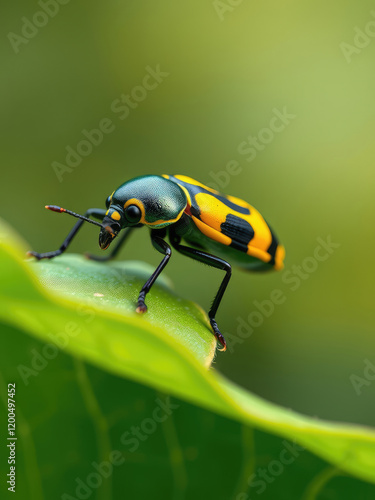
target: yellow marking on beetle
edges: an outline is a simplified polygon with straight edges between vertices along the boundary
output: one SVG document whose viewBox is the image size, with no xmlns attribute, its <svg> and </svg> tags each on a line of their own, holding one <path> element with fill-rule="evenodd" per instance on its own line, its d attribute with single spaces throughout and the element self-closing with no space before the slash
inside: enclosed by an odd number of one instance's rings
<svg viewBox="0 0 375 500">
<path fill-rule="evenodd" d="M 227 236 L 220 232 L 193 216 L 192 215 L 192 219 L 198 228 L 200 232 L 207 236 L 211 239 L 218 242 L 228 246 L 230 245 L 232 241 L 230 237 Z"/>
<path fill-rule="evenodd" d="M 105 214 L 107 216 L 109 213 L 109 209 L 108 209 Z"/>
<path fill-rule="evenodd" d="M 192 185 L 200 187 L 214 194 L 224 197 L 233 203 L 238 205 L 244 208 L 249 208 L 247 209 L 251 210 L 252 206 L 249 204 L 245 201 L 237 197 L 221 193 L 216 190 L 205 185 L 189 177 L 181 175 L 175 175 L 174 177 L 177 179 Z"/>
<path fill-rule="evenodd" d="M 200 220 L 193 216 L 192 218 L 194 222 L 199 230 L 201 232 L 211 239 L 219 243 L 221 243 L 229 247 L 233 239 L 216 230 L 204 223 Z M 252 256 L 267 263 L 271 260 L 271 255 L 264 251 L 251 246 L 247 252 L 248 256 Z"/>
<path fill-rule="evenodd" d="M 173 175 L 176 179 L 194 186 L 201 187 L 214 194 L 219 194 L 234 203 L 244 208 L 249 208 L 250 214 L 241 214 L 227 206 L 216 198 L 205 193 L 200 193 L 196 194 L 195 199 L 200 211 L 200 220 L 193 216 L 191 217 L 200 231 L 211 239 L 228 246 L 232 243 L 232 239 L 221 232 L 221 224 L 226 221 L 227 214 L 232 214 L 248 222 L 252 227 L 254 231 L 254 235 L 247 246 L 247 255 L 251 256 L 266 262 L 270 261 L 272 257 L 267 251 L 271 244 L 272 240 L 272 235 L 269 227 L 260 212 L 244 200 L 233 196 L 222 194 L 189 177 L 182 175 Z M 279 243 L 275 253 L 275 262 L 274 267 L 277 271 L 284 267 L 283 261 L 285 256 L 285 248 Z M 188 207 L 191 208 L 191 198 L 185 187 L 179 184 L 187 196 L 188 200 Z M 170 175 L 163 175 L 164 178 L 169 179 Z"/>
<path fill-rule="evenodd" d="M 229 195 L 221 195 L 223 196 L 233 203 L 234 203 L 244 208 L 248 208 L 251 212 L 252 207 L 250 204 L 243 200 L 237 197 Z"/>
<path fill-rule="evenodd" d="M 285 257 L 285 249 L 283 245 L 278 245 L 275 256 L 275 266 L 274 266 L 276 270 L 280 270 L 283 269 L 284 265 L 283 261 Z"/>
<path fill-rule="evenodd" d="M 257 258 L 262 261 L 267 263 L 268 262 L 270 261 L 272 257 L 271 256 L 268 252 L 265 251 L 252 246 L 248 245 L 248 248 L 247 255 Z"/>
<path fill-rule="evenodd" d="M 181 217 L 185 210 L 186 206 L 187 205 L 185 205 L 175 218 L 167 221 L 164 221 L 162 220 L 150 223 L 147 224 L 152 225 L 153 225 L 161 223 L 166 223 L 171 224 L 178 221 Z"/>
<path fill-rule="evenodd" d="M 192 205 L 190 194 L 187 189 L 183 186 L 178 184 L 178 185 L 183 191 L 187 199 L 187 206 L 191 207 L 191 203 Z M 186 207 L 186 205 L 184 209 L 185 211 Z"/>
<path fill-rule="evenodd" d="M 111 218 L 114 220 L 119 221 L 121 218 L 120 214 L 116 211 L 113 211 L 112 215 L 111 213 Z"/>
<path fill-rule="evenodd" d="M 244 218 L 250 223 L 254 230 L 254 236 L 248 245 L 248 254 L 253 256 L 257 249 L 267 252 L 267 250 L 270 246 L 272 242 L 272 235 L 268 225 L 260 213 L 253 207 L 252 207 L 249 215 L 245 215 Z"/>
<path fill-rule="evenodd" d="M 133 199 L 129 199 L 124 205 L 124 209 L 126 210 L 126 208 L 130 205 L 134 205 L 138 207 L 141 212 L 141 218 L 139 222 L 143 224 L 146 224 L 145 217 L 145 209 L 142 201 L 135 198 L 131 198 Z"/>
<path fill-rule="evenodd" d="M 254 231 L 254 235 L 248 245 L 248 254 L 252 256 L 257 256 L 259 252 L 268 254 L 267 250 L 271 244 L 272 240 L 272 236 L 269 227 L 259 212 L 255 208 L 250 206 L 250 214 L 240 214 L 236 211 L 230 208 L 216 198 L 203 193 L 196 194 L 196 200 L 201 212 L 200 219 L 218 232 L 221 232 L 221 225 L 226 222 L 227 215 L 231 214 L 249 223 Z M 266 260 L 264 254 L 262 260 Z"/>
<path fill-rule="evenodd" d="M 132 198 L 127 201 L 124 205 L 124 209 L 125 209 L 130 205 L 136 205 L 139 209 L 141 212 L 141 218 L 139 222 L 148 226 L 155 226 L 165 224 L 171 224 L 178 221 L 181 217 L 186 207 L 186 204 L 185 206 L 179 213 L 176 218 L 169 220 L 159 220 L 151 222 L 146 221 L 146 217 L 145 208 L 142 201 L 135 198 Z"/>
<path fill-rule="evenodd" d="M 216 190 L 209 187 L 187 176 L 181 175 L 174 175 L 175 178 L 189 184 L 203 188 L 214 194 L 221 194 Z M 222 195 L 225 196 L 227 195 Z"/>
<path fill-rule="evenodd" d="M 172 224 L 180 219 L 186 207 L 186 204 L 185 206 L 179 213 L 176 218 L 169 220 L 159 220 L 152 222 L 147 222 L 146 220 L 145 224 L 149 226 L 152 226 L 164 224 Z"/>
</svg>

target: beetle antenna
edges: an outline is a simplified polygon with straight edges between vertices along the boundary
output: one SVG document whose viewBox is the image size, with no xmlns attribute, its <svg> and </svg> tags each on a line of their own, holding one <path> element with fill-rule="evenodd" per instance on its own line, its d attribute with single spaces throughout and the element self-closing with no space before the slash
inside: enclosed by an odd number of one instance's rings
<svg viewBox="0 0 375 500">
<path fill-rule="evenodd" d="M 98 222 L 81 215 L 61 207 L 54 205 L 46 205 L 45 208 L 52 211 L 59 213 L 66 213 L 75 217 L 83 220 L 92 224 L 96 225 L 100 227 L 103 227 L 101 223 Z"/>
</svg>

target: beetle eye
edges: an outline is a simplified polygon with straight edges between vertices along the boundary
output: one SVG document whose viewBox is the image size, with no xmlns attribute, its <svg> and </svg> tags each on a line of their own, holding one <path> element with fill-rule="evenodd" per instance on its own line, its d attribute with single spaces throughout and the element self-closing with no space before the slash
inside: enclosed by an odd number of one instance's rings
<svg viewBox="0 0 375 500">
<path fill-rule="evenodd" d="M 105 205 L 106 203 L 106 208 L 108 209 L 110 205 L 111 200 L 111 196 L 107 196 L 109 197 L 106 199 Z"/>
<path fill-rule="evenodd" d="M 137 223 L 140 221 L 141 217 L 141 212 L 139 208 L 135 205 L 130 205 L 126 208 L 125 213 L 125 215 L 128 221 L 132 223 Z"/>
</svg>

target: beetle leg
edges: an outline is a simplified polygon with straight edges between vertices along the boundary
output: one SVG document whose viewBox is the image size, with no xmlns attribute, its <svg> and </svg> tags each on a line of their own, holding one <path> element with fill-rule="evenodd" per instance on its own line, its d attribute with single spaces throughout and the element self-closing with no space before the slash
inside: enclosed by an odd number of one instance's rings
<svg viewBox="0 0 375 500">
<path fill-rule="evenodd" d="M 171 249 L 170 247 L 159 234 L 158 230 L 151 230 L 151 240 L 154 248 L 164 255 L 164 257 L 154 272 L 142 288 L 139 294 L 138 299 L 136 311 L 138 313 L 144 313 L 147 311 L 147 307 L 145 303 L 145 299 L 146 295 L 150 290 L 152 286 L 167 264 L 171 256 Z"/>
<path fill-rule="evenodd" d="M 124 229 L 122 234 L 120 238 L 119 236 L 118 242 L 114 247 L 109 255 L 104 256 L 97 256 L 89 253 L 85 253 L 85 257 L 92 260 L 99 261 L 107 261 L 111 260 L 116 257 L 121 248 L 127 240 L 131 233 L 133 229 L 138 226 L 134 226 L 132 227 L 128 227 Z"/>
<path fill-rule="evenodd" d="M 173 247 L 179 252 L 186 256 L 211 266 L 225 271 L 225 276 L 222 281 L 214 299 L 208 314 L 213 332 L 216 338 L 223 347 L 222 351 L 226 351 L 226 342 L 218 327 L 215 316 L 223 296 L 231 277 L 231 265 L 223 259 L 193 248 L 182 245 L 179 242 L 179 238 L 171 234 L 171 242 Z"/>
<path fill-rule="evenodd" d="M 85 221 L 80 219 L 76 223 L 68 235 L 63 242 L 59 249 L 54 251 L 42 253 L 31 251 L 27 252 L 27 256 L 34 256 L 37 260 L 46 259 L 44 258 L 50 259 L 63 253 L 67 248 Z M 105 217 L 106 210 L 102 209 L 94 208 L 86 210 L 85 215 L 87 217 L 92 217 L 101 220 Z"/>
</svg>

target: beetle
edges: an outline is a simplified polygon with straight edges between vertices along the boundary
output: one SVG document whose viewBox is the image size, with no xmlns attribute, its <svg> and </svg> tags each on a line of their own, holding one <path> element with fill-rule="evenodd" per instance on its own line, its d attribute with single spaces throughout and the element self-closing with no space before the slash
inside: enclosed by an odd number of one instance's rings
<svg viewBox="0 0 375 500">
<path fill-rule="evenodd" d="M 122 233 L 112 251 L 107 257 L 99 257 L 88 254 L 89 258 L 102 261 L 114 258 L 133 230 L 147 225 L 150 229 L 151 242 L 155 249 L 163 255 L 162 260 L 140 291 L 136 309 L 139 314 L 147 311 L 145 297 L 171 257 L 171 247 L 188 257 L 224 271 L 225 275 L 215 296 L 208 314 L 213 333 L 222 346 L 226 351 L 226 341 L 219 329 L 215 318 L 218 308 L 231 277 L 232 269 L 230 262 L 245 270 L 259 272 L 273 269 L 282 270 L 285 251 L 270 226 L 256 209 L 240 198 L 223 194 L 189 177 L 182 175 L 146 175 L 134 178 L 121 185 L 106 199 L 106 209 L 91 208 L 86 211 L 84 216 L 54 205 L 46 205 L 47 209 L 61 213 L 67 213 L 79 219 L 58 250 L 45 253 L 27 252 L 38 259 L 52 258 L 64 252 L 82 225 L 84 221 L 100 226 L 99 247 L 104 250 Z M 168 234 L 170 246 L 165 239 Z M 100 223 L 89 218 L 100 219 Z"/>
</svg>

